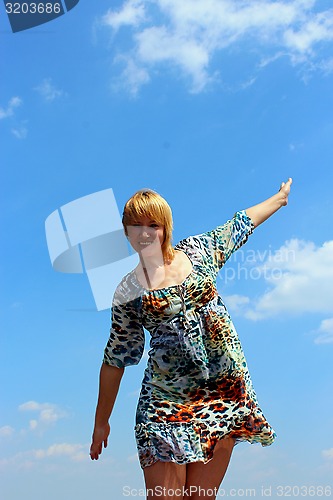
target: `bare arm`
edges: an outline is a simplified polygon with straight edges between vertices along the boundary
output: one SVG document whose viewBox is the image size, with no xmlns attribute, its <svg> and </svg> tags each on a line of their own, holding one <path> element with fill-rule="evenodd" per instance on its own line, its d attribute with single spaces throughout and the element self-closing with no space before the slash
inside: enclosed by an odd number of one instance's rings
<svg viewBox="0 0 333 500">
<path fill-rule="evenodd" d="M 283 206 L 286 206 L 288 202 L 288 196 L 290 192 L 290 188 L 292 183 L 292 179 L 290 177 L 286 183 L 282 182 L 279 192 L 274 195 L 266 200 L 254 206 L 247 209 L 246 210 L 247 215 L 251 218 L 253 222 L 255 227 L 262 223 Z"/>
<path fill-rule="evenodd" d="M 99 394 L 95 418 L 95 423 L 90 451 L 91 460 L 98 460 L 99 456 L 102 452 L 102 446 L 107 447 L 108 438 L 110 431 L 110 427 L 108 422 L 113 409 L 118 392 L 122 376 L 124 372 L 124 368 L 120 368 L 108 365 L 103 362 L 100 372 Z"/>
</svg>

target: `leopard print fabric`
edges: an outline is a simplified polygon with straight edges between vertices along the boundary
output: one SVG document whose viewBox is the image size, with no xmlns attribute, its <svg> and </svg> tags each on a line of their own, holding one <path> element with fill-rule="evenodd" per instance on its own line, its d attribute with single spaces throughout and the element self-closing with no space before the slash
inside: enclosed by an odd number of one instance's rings
<svg viewBox="0 0 333 500">
<path fill-rule="evenodd" d="M 159 460 L 175 462 L 179 464 L 201 461 L 205 463 L 212 459 L 215 445 L 221 439 L 226 436 L 235 438 L 236 442 L 245 441 L 268 446 L 275 440 L 276 434 L 265 418 L 259 406 L 239 339 L 229 314 L 216 288 L 217 274 L 231 255 L 246 242 L 255 227 L 245 211 L 239 211 L 231 220 L 211 231 L 184 239 L 174 249 L 184 252 L 192 262 L 192 271 L 182 284 L 154 290 L 144 289 L 137 280 L 135 272 L 130 272 L 119 285 L 114 296 L 110 337 L 105 350 L 104 363 L 120 367 L 138 364 L 144 351 L 144 328 L 150 333 L 150 347 L 136 414 L 135 432 L 141 468 L 149 466 Z"/>
</svg>

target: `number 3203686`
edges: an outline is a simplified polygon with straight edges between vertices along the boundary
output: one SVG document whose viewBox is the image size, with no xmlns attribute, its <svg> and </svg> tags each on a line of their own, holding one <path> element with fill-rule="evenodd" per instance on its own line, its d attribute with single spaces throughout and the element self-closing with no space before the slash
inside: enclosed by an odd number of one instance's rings
<svg viewBox="0 0 333 500">
<path fill-rule="evenodd" d="M 31 3 L 29 4 L 25 2 L 21 3 L 15 2 L 13 3 L 8 1 L 5 5 L 7 14 L 59 14 L 61 11 L 61 3 L 55 3 L 53 4 L 49 2 L 45 3 L 41 2 L 35 3 Z"/>
</svg>

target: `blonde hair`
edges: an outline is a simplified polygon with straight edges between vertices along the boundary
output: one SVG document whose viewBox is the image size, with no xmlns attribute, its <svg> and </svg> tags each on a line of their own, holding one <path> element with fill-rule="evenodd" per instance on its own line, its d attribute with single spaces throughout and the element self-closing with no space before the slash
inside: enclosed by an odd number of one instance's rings
<svg viewBox="0 0 333 500">
<path fill-rule="evenodd" d="M 171 208 L 164 198 L 155 191 L 146 188 L 138 191 L 126 202 L 123 212 L 122 221 L 125 233 L 127 236 L 127 226 L 131 225 L 139 221 L 143 217 L 148 217 L 164 227 L 164 240 L 162 246 L 162 250 L 164 261 L 165 262 L 174 260 L 174 250 L 172 246 L 172 239 L 173 221 Z"/>
</svg>

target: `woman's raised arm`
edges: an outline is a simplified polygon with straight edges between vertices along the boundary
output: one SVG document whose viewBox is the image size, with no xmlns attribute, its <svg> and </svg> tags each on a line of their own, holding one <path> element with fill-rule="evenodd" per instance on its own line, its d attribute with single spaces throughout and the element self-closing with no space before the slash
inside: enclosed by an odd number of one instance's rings
<svg viewBox="0 0 333 500">
<path fill-rule="evenodd" d="M 279 192 L 274 195 L 266 200 L 256 205 L 246 209 L 246 213 L 251 219 L 256 227 L 267 219 L 278 210 L 283 206 L 286 206 L 288 202 L 288 197 L 290 192 L 290 188 L 292 183 L 292 179 L 290 177 L 286 183 L 282 182 Z"/>
</svg>

